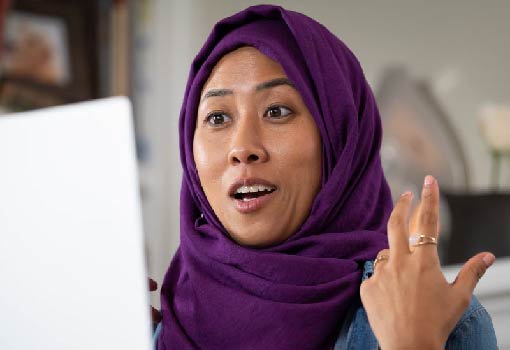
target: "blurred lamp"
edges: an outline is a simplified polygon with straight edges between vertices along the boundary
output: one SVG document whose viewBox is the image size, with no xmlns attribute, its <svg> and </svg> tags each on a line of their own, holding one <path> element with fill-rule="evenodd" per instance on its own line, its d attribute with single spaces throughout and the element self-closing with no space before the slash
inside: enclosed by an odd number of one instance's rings
<svg viewBox="0 0 510 350">
<path fill-rule="evenodd" d="M 479 115 L 480 127 L 483 136 L 491 151 L 492 158 L 491 181 L 493 187 L 501 185 L 500 173 L 501 175 L 501 166 L 502 162 L 506 161 L 508 166 L 508 162 L 510 159 L 510 105 L 486 105 L 480 109 Z"/>
</svg>

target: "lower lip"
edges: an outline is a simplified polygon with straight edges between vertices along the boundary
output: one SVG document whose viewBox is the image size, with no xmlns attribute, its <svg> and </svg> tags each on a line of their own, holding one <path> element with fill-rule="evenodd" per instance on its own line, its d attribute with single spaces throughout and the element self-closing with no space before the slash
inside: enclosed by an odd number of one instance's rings
<svg viewBox="0 0 510 350">
<path fill-rule="evenodd" d="M 254 212 L 258 210 L 264 206 L 274 195 L 276 191 L 271 192 L 271 193 L 246 201 L 235 199 L 233 199 L 237 210 L 242 213 L 245 214 Z"/>
</svg>

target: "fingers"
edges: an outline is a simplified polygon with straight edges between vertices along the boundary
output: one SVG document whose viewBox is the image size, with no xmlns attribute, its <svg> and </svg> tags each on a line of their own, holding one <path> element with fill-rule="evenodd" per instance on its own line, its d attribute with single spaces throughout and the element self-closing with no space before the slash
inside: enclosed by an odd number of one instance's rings
<svg viewBox="0 0 510 350">
<path fill-rule="evenodd" d="M 390 249 L 390 258 L 402 254 L 410 253 L 409 248 L 408 237 L 407 222 L 412 200 L 412 192 L 405 192 L 398 200 L 390 216 L 388 223 L 388 238 Z"/>
<path fill-rule="evenodd" d="M 150 278 L 148 278 L 149 290 L 149 291 L 153 291 L 157 290 L 158 284 L 157 286 L 157 282 Z"/>
<path fill-rule="evenodd" d="M 418 230 L 418 221 L 420 213 L 421 205 L 421 200 L 416 207 L 412 210 L 412 212 L 410 220 L 409 230 L 411 233 L 419 231 Z"/>
<path fill-rule="evenodd" d="M 152 322 L 155 324 L 159 323 L 161 321 L 162 317 L 160 311 L 155 308 L 151 306 L 151 314 Z M 153 291 L 157 290 L 158 284 L 157 286 L 157 282 L 150 278 L 148 278 L 149 290 L 149 291 Z"/>
<path fill-rule="evenodd" d="M 378 270 L 380 268 L 378 267 L 380 263 L 388 259 L 390 254 L 390 250 L 388 249 L 384 249 L 380 251 L 379 252 L 377 255 L 373 265 L 373 274 L 375 274 L 376 269 L 376 265 Z"/>
<path fill-rule="evenodd" d="M 437 181 L 430 174 L 425 177 L 422 191 L 420 207 L 417 219 L 416 231 L 411 231 L 410 235 L 423 235 L 437 238 L 439 219 L 439 187 Z M 419 255 L 426 255 L 429 259 L 432 252 L 437 258 L 437 246 L 434 244 L 428 244 L 417 247 L 412 247 L 411 251 L 415 251 Z"/>
<path fill-rule="evenodd" d="M 160 311 L 155 308 L 151 306 L 151 314 L 152 322 L 156 324 L 160 322 L 162 318 L 161 313 Z"/>
<path fill-rule="evenodd" d="M 485 273 L 488 267 L 489 267 L 493 264 L 495 260 L 495 256 L 491 253 L 483 252 L 485 253 L 480 253 L 471 258 L 465 263 L 454 282 L 453 281 L 453 286 L 455 290 L 462 295 L 470 297 L 474 290 L 477 284 L 480 279 Z"/>
<path fill-rule="evenodd" d="M 412 212 L 410 222 L 409 228 L 409 232 L 414 233 L 412 232 L 417 232 L 419 231 L 418 227 L 421 209 L 422 206 L 420 201 L 419 205 L 416 206 Z M 436 238 L 439 238 L 441 227 L 441 219 L 439 215 L 438 219 L 437 226 Z"/>
<path fill-rule="evenodd" d="M 420 234 L 436 237 L 438 229 L 439 215 L 439 189 L 437 181 L 431 175 L 427 175 L 424 180 L 423 189 L 422 189 L 420 209 L 418 221 L 418 230 Z M 413 235 L 415 232 L 411 232 Z"/>
<path fill-rule="evenodd" d="M 383 249 L 377 254 L 378 258 L 380 256 L 389 256 L 390 252 L 390 250 L 388 249 Z"/>
</svg>

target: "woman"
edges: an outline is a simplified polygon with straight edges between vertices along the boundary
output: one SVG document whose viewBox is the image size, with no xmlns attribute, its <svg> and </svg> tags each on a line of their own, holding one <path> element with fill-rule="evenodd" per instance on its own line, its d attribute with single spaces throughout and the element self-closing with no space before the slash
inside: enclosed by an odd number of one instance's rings
<svg viewBox="0 0 510 350">
<path fill-rule="evenodd" d="M 347 47 L 324 27 L 306 16 L 274 6 L 262 5 L 249 8 L 218 23 L 192 64 L 180 119 L 181 158 L 184 170 L 181 197 L 181 243 L 164 279 L 161 297 L 163 318 L 155 333 L 159 349 L 376 349 L 424 349 L 495 348 L 495 337 L 488 314 L 471 295 L 477 280 L 495 259 L 491 253 L 482 253 L 468 262 L 453 285 L 447 284 L 440 270 L 435 241 L 438 230 L 438 184 L 432 177 L 427 177 L 421 203 L 409 231 L 406 219 L 412 198 L 409 193 L 403 195 L 392 211 L 391 197 L 380 164 L 381 124 L 374 98 L 357 60 Z M 408 237 L 410 233 L 424 235 L 410 247 Z M 377 257 L 374 277 L 372 261 Z"/>
</svg>

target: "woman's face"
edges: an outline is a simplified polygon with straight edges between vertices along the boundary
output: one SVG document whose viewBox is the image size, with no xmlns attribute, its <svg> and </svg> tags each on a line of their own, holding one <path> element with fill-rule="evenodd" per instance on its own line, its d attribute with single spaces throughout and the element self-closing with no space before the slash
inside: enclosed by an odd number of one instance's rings
<svg viewBox="0 0 510 350">
<path fill-rule="evenodd" d="M 215 66 L 203 88 L 199 105 L 193 147 L 194 157 L 202 187 L 213 210 L 232 238 L 239 244 L 258 247 L 276 244 L 285 240 L 294 233 L 309 215 L 313 200 L 320 188 L 321 176 L 321 141 L 318 129 L 311 114 L 279 64 L 252 47 L 243 47 L 225 55 Z"/>
</svg>

